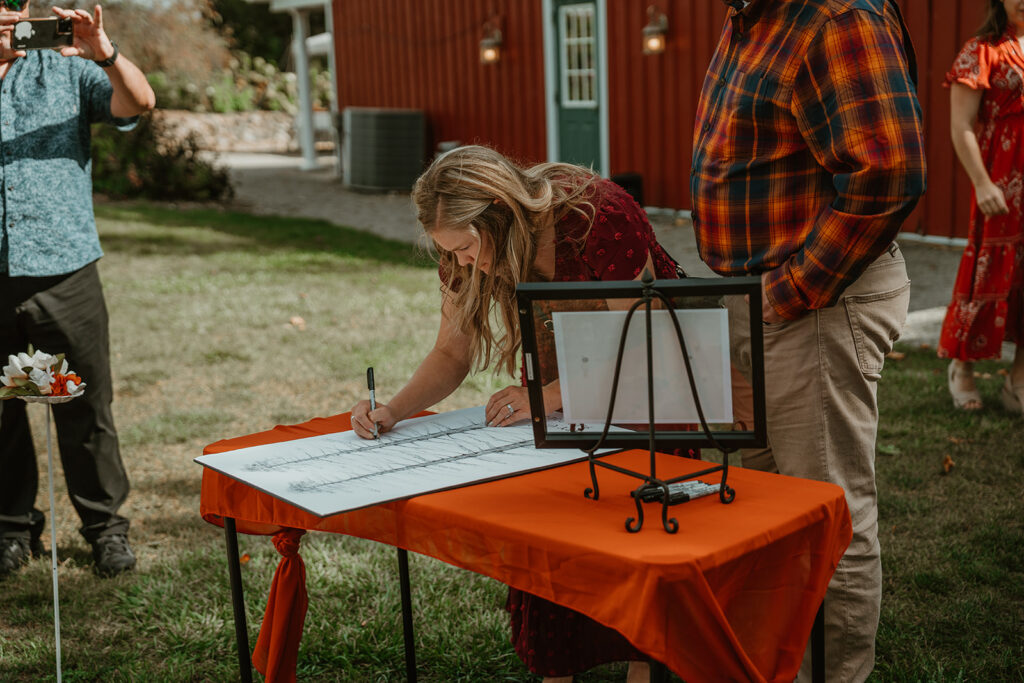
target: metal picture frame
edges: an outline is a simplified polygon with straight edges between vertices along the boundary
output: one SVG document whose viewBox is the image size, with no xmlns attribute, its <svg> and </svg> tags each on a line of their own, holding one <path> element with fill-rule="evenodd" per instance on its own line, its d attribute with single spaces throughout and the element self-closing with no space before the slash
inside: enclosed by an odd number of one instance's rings
<svg viewBox="0 0 1024 683">
<path fill-rule="evenodd" d="M 696 431 L 658 430 L 654 435 L 659 449 L 738 448 L 763 448 L 766 444 L 764 368 L 760 278 L 753 276 L 727 278 L 690 278 L 641 281 L 555 282 L 530 282 L 517 285 L 517 303 L 524 359 L 524 371 L 530 402 L 535 444 L 538 448 L 578 448 L 589 451 L 601 436 L 601 430 L 581 428 L 570 432 L 548 430 L 542 395 L 544 377 L 541 371 L 540 334 L 550 334 L 550 324 L 539 323 L 540 311 L 562 307 L 571 311 L 574 303 L 598 300 L 635 300 L 643 298 L 646 288 L 674 301 L 701 302 L 702 307 L 715 306 L 725 296 L 746 296 L 749 308 L 753 403 L 753 424 L 750 429 L 736 430 L 701 429 Z M 615 430 L 604 435 L 601 448 L 648 448 L 650 439 L 647 430 L 634 432 Z M 690 390 L 681 377 L 680 390 Z"/>
</svg>

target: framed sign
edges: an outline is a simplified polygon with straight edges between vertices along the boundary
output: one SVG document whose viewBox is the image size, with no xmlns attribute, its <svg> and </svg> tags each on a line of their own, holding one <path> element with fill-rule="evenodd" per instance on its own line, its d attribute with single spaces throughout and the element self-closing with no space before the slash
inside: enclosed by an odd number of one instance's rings
<svg viewBox="0 0 1024 683">
<path fill-rule="evenodd" d="M 579 448 L 588 451 L 600 442 L 602 448 L 649 448 L 652 432 L 659 450 L 717 447 L 727 449 L 764 447 L 766 443 L 760 278 L 752 277 L 601 282 L 523 283 L 517 287 L 517 301 L 535 444 L 538 448 Z M 751 353 L 749 381 L 733 369 L 730 339 L 749 336 Z M 557 382 L 561 409 L 548 415 L 543 403 L 543 389 Z M 749 308 L 749 322 L 732 320 L 723 304 L 727 296 Z M 557 416 L 572 429 L 548 429 L 549 419 Z M 743 391 L 736 391 L 737 382 L 746 383 Z"/>
</svg>

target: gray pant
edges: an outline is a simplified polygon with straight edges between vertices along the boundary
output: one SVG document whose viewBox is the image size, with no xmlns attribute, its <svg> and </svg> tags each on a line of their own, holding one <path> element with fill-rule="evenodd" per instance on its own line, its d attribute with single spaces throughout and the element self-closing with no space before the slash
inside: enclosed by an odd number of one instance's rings
<svg viewBox="0 0 1024 683">
<path fill-rule="evenodd" d="M 832 307 L 813 311 L 797 320 L 763 326 L 764 339 L 768 449 L 741 453 L 744 467 L 835 483 L 844 489 L 852 520 L 853 538 L 830 583 L 825 603 L 827 681 L 862 682 L 873 669 L 881 593 L 881 570 L 874 463 L 878 418 L 876 394 L 884 359 L 902 330 L 908 310 L 910 284 L 902 255 L 895 246 L 875 261 Z M 750 377 L 748 314 L 744 301 L 729 301 L 733 363 L 744 376 Z M 807 654 L 798 680 L 810 680 Z M 737 415 L 738 420 L 749 420 L 749 416 Z"/>
<path fill-rule="evenodd" d="M 0 352 L 6 365 L 7 355 L 26 350 L 28 344 L 52 354 L 65 353 L 69 367 L 86 382 L 85 396 L 52 407 L 58 443 L 69 495 L 82 523 L 81 532 L 89 543 L 102 535 L 128 532 L 129 521 L 116 513 L 128 495 L 129 484 L 120 455 L 111 409 L 112 391 L 109 362 L 108 317 L 95 262 L 68 275 L 42 278 L 0 276 Z M 34 506 L 38 487 L 38 469 L 24 401 L 11 399 L 0 402 L 0 536 L 28 537 L 31 529 L 38 536 L 44 517 Z"/>
</svg>

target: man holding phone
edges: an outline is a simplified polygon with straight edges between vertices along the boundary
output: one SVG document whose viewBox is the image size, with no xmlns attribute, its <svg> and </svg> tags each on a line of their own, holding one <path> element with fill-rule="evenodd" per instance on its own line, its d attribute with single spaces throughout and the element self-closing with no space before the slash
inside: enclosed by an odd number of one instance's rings
<svg viewBox="0 0 1024 683">
<path fill-rule="evenodd" d="M 4 203 L 0 229 L 0 358 L 26 349 L 29 344 L 53 353 L 65 353 L 69 364 L 88 383 L 83 398 L 52 407 L 68 492 L 82 523 L 80 531 L 92 547 L 97 573 L 107 577 L 133 568 L 136 561 L 127 540 L 129 521 L 117 513 L 129 490 L 112 417 L 107 314 L 96 263 L 102 254 L 93 215 L 90 152 L 90 124 L 104 122 L 125 129 L 132 127 L 138 115 L 155 107 L 155 96 L 143 73 L 120 53 L 103 29 L 101 6 L 92 11 L 52 9 L 62 27 L 27 22 L 28 0 L 0 0 L 0 197 Z M 44 517 L 34 506 L 38 485 L 38 472 L 24 401 L 0 401 L 0 578 L 19 570 L 33 554 L 40 554 Z"/>
</svg>

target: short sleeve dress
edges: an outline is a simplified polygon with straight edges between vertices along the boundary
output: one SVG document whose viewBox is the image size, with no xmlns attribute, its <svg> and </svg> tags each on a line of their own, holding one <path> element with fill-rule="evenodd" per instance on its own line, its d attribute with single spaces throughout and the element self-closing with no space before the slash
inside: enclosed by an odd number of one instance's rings
<svg viewBox="0 0 1024 683">
<path fill-rule="evenodd" d="M 594 207 L 594 222 L 575 211 L 569 211 L 557 219 L 555 226 L 555 264 L 554 281 L 634 280 L 640 275 L 650 253 L 658 279 L 677 278 L 677 265 L 658 242 L 644 211 L 624 189 L 609 180 L 598 179 L 585 190 L 584 199 Z M 604 663 L 648 659 L 620 634 L 575 611 L 510 586 L 506 607 L 511 617 L 511 640 L 517 654 L 531 672 L 543 676 L 565 676 L 584 671 Z M 448 282 L 448 272 L 443 265 L 438 269 L 442 282 Z M 462 283 L 456 279 L 449 285 L 457 289 Z"/>
<path fill-rule="evenodd" d="M 976 130 L 983 161 L 992 181 L 1003 190 L 1009 209 L 1009 214 L 985 218 L 972 195 L 968 241 L 955 281 L 952 299 L 943 324 L 938 347 L 938 356 L 966 361 L 999 358 L 1003 340 L 1024 346 L 1024 52 L 1012 30 L 993 43 L 975 37 L 962 48 L 945 80 L 947 86 L 958 83 L 983 92 L 979 108 Z"/>
<path fill-rule="evenodd" d="M 587 199 L 595 208 L 593 224 L 576 212 L 570 211 L 556 222 L 554 281 L 634 280 L 640 275 L 650 253 L 658 279 L 677 278 L 675 263 L 659 244 L 644 211 L 625 190 L 610 181 L 602 179 L 595 182 L 588 190 Z M 645 660 L 646 656 L 634 648 L 622 635 L 577 612 L 511 587 L 506 606 L 511 616 L 512 642 L 518 655 L 531 672 L 544 676 L 564 676 L 584 671 L 603 663 L 619 661 Z"/>
</svg>

